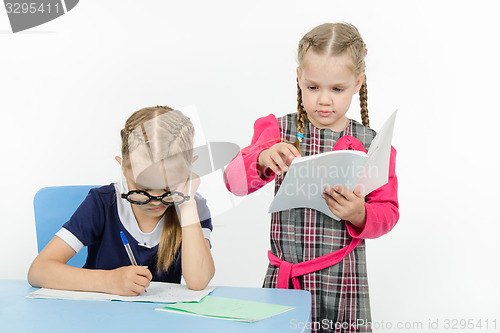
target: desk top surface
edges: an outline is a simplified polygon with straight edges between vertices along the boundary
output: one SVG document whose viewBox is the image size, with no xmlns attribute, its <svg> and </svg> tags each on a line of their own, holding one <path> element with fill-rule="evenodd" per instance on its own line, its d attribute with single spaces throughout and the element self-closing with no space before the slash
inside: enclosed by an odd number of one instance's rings
<svg viewBox="0 0 500 333">
<path fill-rule="evenodd" d="M 13 332 L 144 332 L 154 330 L 160 332 L 224 332 L 305 332 L 304 328 L 311 315 L 311 297 L 309 292 L 302 290 L 293 290 L 258 288 L 228 287 L 218 287 L 210 294 L 215 296 L 286 305 L 296 308 L 276 316 L 252 323 L 248 323 L 178 314 L 153 310 L 163 305 L 156 303 L 105 301 L 86 301 L 42 299 L 26 299 L 25 295 L 37 289 L 31 287 L 26 281 L 18 280 L 0 280 L 0 331 Z"/>
</svg>

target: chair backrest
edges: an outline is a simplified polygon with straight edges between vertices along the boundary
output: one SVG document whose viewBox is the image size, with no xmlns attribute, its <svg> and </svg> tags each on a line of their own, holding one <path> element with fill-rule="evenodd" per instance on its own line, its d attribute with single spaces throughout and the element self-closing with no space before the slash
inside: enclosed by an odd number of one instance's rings
<svg viewBox="0 0 500 333">
<path fill-rule="evenodd" d="M 83 185 L 81 186 L 68 186 L 46 187 L 39 190 L 34 197 L 34 204 L 36 231 L 38 247 L 38 252 L 40 252 L 54 236 L 57 231 L 59 231 L 63 224 L 69 220 L 72 215 L 85 198 L 90 190 L 97 186 Z M 87 247 L 85 247 L 72 258 L 68 261 L 68 265 L 82 268 L 86 261 L 87 255 Z"/>
</svg>

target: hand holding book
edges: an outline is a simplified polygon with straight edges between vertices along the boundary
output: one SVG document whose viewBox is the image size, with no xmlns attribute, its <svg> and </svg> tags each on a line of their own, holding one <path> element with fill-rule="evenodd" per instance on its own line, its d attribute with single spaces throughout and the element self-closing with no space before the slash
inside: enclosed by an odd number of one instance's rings
<svg viewBox="0 0 500 333">
<path fill-rule="evenodd" d="M 357 187 L 352 191 L 345 187 L 337 185 L 333 187 L 327 185 L 321 197 L 325 200 L 328 207 L 334 215 L 343 220 L 349 221 L 354 225 L 362 229 L 366 222 L 366 216 L 365 201 L 363 196 L 359 187 Z"/>
</svg>

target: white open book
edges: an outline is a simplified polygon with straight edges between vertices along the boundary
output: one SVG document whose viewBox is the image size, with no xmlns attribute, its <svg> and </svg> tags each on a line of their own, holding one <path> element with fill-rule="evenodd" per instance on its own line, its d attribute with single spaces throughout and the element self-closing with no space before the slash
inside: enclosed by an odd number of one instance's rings
<svg viewBox="0 0 500 333">
<path fill-rule="evenodd" d="M 386 121 L 371 143 L 368 153 L 352 150 L 333 151 L 304 157 L 298 157 L 293 160 L 277 193 L 269 208 L 269 213 L 302 207 L 315 209 L 335 219 L 340 220 L 330 210 L 321 195 L 324 191 L 325 186 L 340 185 L 352 190 L 359 185 L 363 197 L 388 182 L 389 167 L 392 137 L 397 111 L 397 109 Z"/>
<path fill-rule="evenodd" d="M 165 303 L 186 302 L 198 302 L 216 288 L 208 286 L 203 290 L 198 291 L 190 290 L 184 285 L 180 284 L 152 281 L 147 289 L 147 291 L 137 296 L 123 296 L 103 293 L 76 291 L 61 290 L 42 288 L 28 294 L 25 298 L 40 298 L 59 299 L 82 300 L 94 300 L 109 301 L 113 300 L 120 301 L 143 302 Z"/>
</svg>

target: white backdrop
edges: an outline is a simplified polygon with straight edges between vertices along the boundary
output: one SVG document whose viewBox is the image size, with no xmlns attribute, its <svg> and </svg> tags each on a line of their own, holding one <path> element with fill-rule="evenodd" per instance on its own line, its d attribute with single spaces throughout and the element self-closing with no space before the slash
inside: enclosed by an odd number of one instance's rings
<svg viewBox="0 0 500 333">
<path fill-rule="evenodd" d="M 447 320 L 482 320 L 483 328 L 467 329 L 463 332 L 493 331 L 493 320 L 500 331 L 500 287 L 498 189 L 497 127 L 500 121 L 498 101 L 499 22 L 493 2 L 427 1 L 168 1 L 82 0 L 73 10 L 58 19 L 22 33 L 11 34 L 6 12 L 0 8 L 0 176 L 0 279 L 25 279 L 27 270 L 37 252 L 32 201 L 37 190 L 45 186 L 83 184 L 107 184 L 117 179 L 118 169 L 113 157 L 119 153 L 119 131 L 133 110 L 162 103 L 177 108 L 195 103 L 207 141 L 230 141 L 244 147 L 251 139 L 254 120 L 270 113 L 280 116 L 295 111 L 296 91 L 295 75 L 297 43 L 303 34 L 323 22 L 348 21 L 358 26 L 368 46 L 367 71 L 371 126 L 377 130 L 393 110 L 399 109 L 393 144 L 398 151 L 397 167 L 401 218 L 393 231 L 381 238 L 367 241 L 368 268 L 373 319 L 378 332 L 391 331 L 398 323 L 404 326 L 397 331 L 412 331 L 411 326 L 420 323 L 426 331 L 446 331 Z M 244 199 L 236 207 L 214 217 L 213 251 L 217 272 L 211 284 L 260 287 L 267 267 L 266 253 L 269 247 L 269 217 L 266 210 L 273 196 L 270 186 Z M 358 103 L 355 99 L 348 115 L 359 120 Z"/>
</svg>

